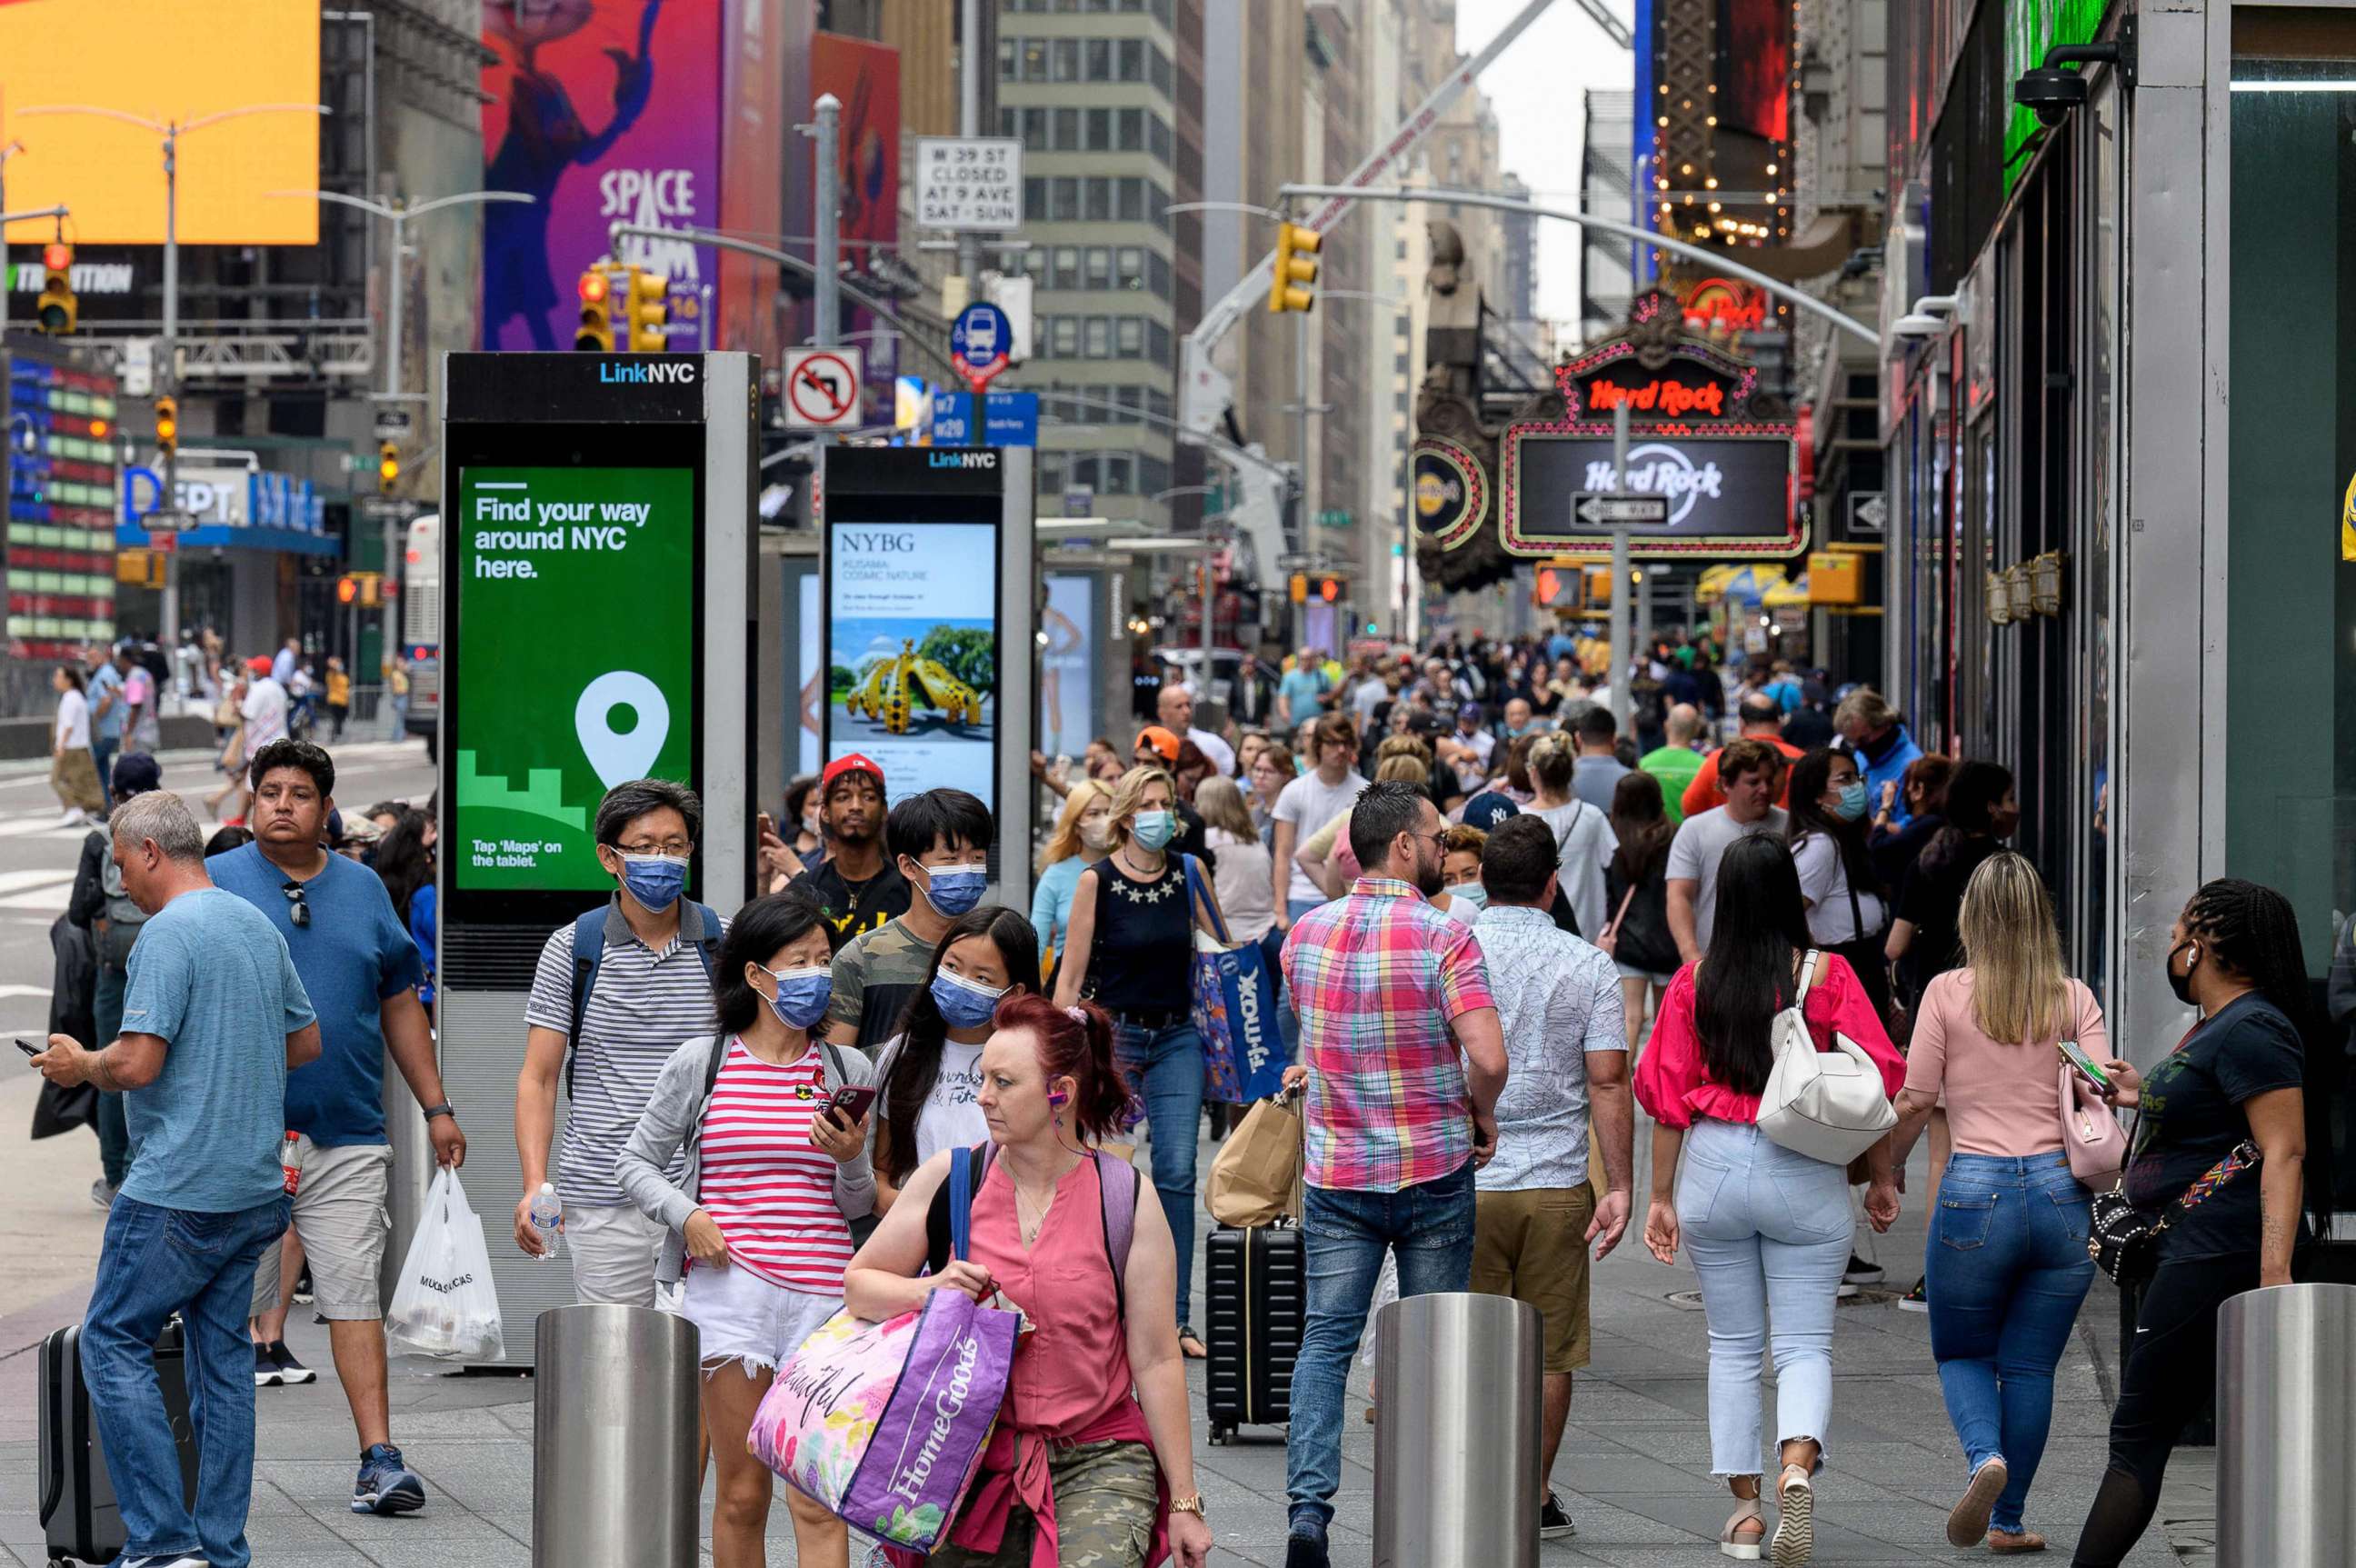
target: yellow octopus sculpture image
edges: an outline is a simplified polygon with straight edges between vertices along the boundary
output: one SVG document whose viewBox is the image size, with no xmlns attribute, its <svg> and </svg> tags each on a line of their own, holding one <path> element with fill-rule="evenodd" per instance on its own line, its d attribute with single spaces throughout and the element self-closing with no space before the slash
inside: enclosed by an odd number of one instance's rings
<svg viewBox="0 0 2356 1568">
<path fill-rule="evenodd" d="M 981 697 L 937 661 L 916 654 L 913 639 L 904 639 L 902 653 L 879 660 L 845 701 L 846 712 L 855 717 L 871 717 L 882 721 L 888 735 L 907 734 L 912 710 L 919 706 L 938 709 L 950 723 L 979 724 L 981 720 Z"/>
</svg>

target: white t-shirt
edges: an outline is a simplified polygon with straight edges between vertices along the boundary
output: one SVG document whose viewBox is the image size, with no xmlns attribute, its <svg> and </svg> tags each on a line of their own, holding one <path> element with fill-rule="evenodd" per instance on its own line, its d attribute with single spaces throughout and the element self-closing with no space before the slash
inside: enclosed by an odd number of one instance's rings
<svg viewBox="0 0 2356 1568">
<path fill-rule="evenodd" d="M 923 1105 L 916 1129 L 918 1165 L 945 1149 L 974 1146 L 989 1139 L 989 1126 L 977 1101 L 981 1074 L 978 1066 L 982 1045 L 964 1045 L 944 1038 L 939 1073 Z M 875 1081 L 879 1089 L 886 1084 L 905 1036 L 895 1035 L 879 1047 Z M 888 1111 L 879 1099 L 873 1123 L 877 1137 Z"/>
<path fill-rule="evenodd" d="M 245 755 L 250 758 L 263 746 L 286 736 L 287 698 L 284 690 L 273 677 L 257 677 L 251 682 L 241 709 L 246 723 Z"/>
<path fill-rule="evenodd" d="M 1576 798 L 1565 805 L 1530 812 L 1547 822 L 1556 837 L 1560 865 L 1558 873 L 1560 890 L 1569 904 L 1582 936 L 1590 940 L 1610 920 L 1604 872 L 1618 845 L 1608 814 Z"/>
<path fill-rule="evenodd" d="M 1274 926 L 1273 877 L 1269 852 L 1257 835 L 1244 841 L 1225 828 L 1207 827 L 1205 842 L 1217 859 L 1213 873 L 1213 886 L 1232 941 L 1258 941 Z"/>
<path fill-rule="evenodd" d="M 1388 687 L 1380 678 L 1369 677 L 1357 684 L 1350 695 L 1350 705 L 1359 726 L 1363 729 L 1373 722 L 1374 711 L 1389 698 Z"/>
<path fill-rule="evenodd" d="M 89 749 L 91 743 L 90 710 L 87 696 L 80 690 L 68 690 L 60 695 L 56 720 L 55 745 L 70 749 Z"/>
<path fill-rule="evenodd" d="M 1279 822 L 1290 822 L 1295 829 L 1291 845 L 1296 851 L 1324 825 L 1351 806 L 1368 782 L 1353 769 L 1337 784 L 1328 786 L 1314 771 L 1298 776 L 1284 785 L 1272 813 Z M 1289 867 L 1288 900 L 1324 902 L 1327 896 L 1299 866 L 1297 860 Z"/>
<path fill-rule="evenodd" d="M 1853 916 L 1846 865 L 1833 839 L 1821 832 L 1809 833 L 1793 847 L 1793 856 L 1804 897 L 1809 901 L 1808 922 L 1812 937 L 1818 942 L 1831 946 L 1879 934 L 1886 925 L 1884 903 L 1876 894 L 1859 890 Z"/>
<path fill-rule="evenodd" d="M 1719 873 L 1725 851 L 1739 839 L 1751 834 L 1771 833 L 1781 839 L 1786 830 L 1787 813 L 1781 808 L 1770 807 L 1760 820 L 1747 824 L 1737 822 L 1723 806 L 1687 817 L 1672 840 L 1665 875 L 1670 881 L 1682 879 L 1697 881 L 1695 917 L 1697 944 L 1706 953 L 1714 920 Z"/>
<path fill-rule="evenodd" d="M 1203 753 L 1211 765 L 1215 775 L 1225 778 L 1235 777 L 1237 759 L 1233 750 L 1225 740 L 1211 732 L 1198 728 L 1190 728 L 1185 735 Z"/>
</svg>

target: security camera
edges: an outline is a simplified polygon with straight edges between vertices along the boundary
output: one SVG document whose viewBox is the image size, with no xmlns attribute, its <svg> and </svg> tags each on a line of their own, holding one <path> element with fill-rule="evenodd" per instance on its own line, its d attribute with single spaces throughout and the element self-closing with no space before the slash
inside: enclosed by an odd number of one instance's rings
<svg viewBox="0 0 2356 1568">
<path fill-rule="evenodd" d="M 2062 124 L 2071 113 L 2086 102 L 2090 94 L 2086 81 L 2072 70 L 2055 68 L 2035 68 L 2024 73 L 2016 82 L 2013 98 L 2021 106 L 2031 109 L 2044 126 L 2052 127 Z"/>
</svg>

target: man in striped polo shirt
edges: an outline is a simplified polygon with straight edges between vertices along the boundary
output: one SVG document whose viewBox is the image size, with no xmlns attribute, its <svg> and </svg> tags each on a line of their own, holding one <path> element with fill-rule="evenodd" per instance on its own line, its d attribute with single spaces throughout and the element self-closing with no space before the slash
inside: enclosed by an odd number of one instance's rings
<svg viewBox="0 0 2356 1568">
<path fill-rule="evenodd" d="M 529 1033 L 518 1086 L 516 1132 L 523 1192 L 515 1212 L 514 1238 L 527 1256 L 542 1255 L 541 1239 L 530 1222 L 529 1205 L 548 1176 L 559 1080 L 569 1078 L 571 1103 L 558 1184 L 577 1298 L 582 1302 L 653 1306 L 664 1229 L 628 1202 L 615 1176 L 616 1156 L 639 1121 L 665 1062 L 682 1042 L 716 1027 L 710 963 L 725 926 L 709 908 L 683 898 L 684 877 L 702 824 L 700 800 L 686 787 L 656 779 L 618 784 L 603 799 L 594 823 L 597 859 L 618 885 L 604 913 L 602 953 L 586 1003 L 574 1004 L 581 935 L 572 921 L 552 932 L 540 958 L 525 1014 Z M 684 1156 L 669 1174 L 675 1183 L 684 1176 Z"/>
</svg>

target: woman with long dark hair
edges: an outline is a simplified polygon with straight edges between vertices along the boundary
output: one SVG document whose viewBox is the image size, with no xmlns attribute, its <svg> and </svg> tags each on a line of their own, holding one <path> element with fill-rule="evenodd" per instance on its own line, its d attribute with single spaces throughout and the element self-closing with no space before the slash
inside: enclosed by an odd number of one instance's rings
<svg viewBox="0 0 2356 1568">
<path fill-rule="evenodd" d="M 1002 906 L 981 906 L 953 920 L 935 950 L 924 988 L 913 994 L 901 1016 L 900 1031 L 879 1048 L 876 1079 L 881 1088 L 874 1140 L 878 1212 L 888 1211 L 900 1188 L 925 1161 L 944 1148 L 972 1145 L 988 1135 L 978 1101 L 980 1049 L 991 1034 L 991 1018 L 1003 998 L 1038 990 L 1040 948 L 1033 923 Z"/>
<path fill-rule="evenodd" d="M 2303 1188 L 2328 1221 L 2329 1183 L 2304 1183 L 2307 1149 L 2305 1056 L 2299 1025 L 2309 1004 L 2297 914 L 2280 892 L 2245 880 L 2219 878 L 2201 886 L 2174 922 L 2164 969 L 2172 992 L 2201 1013 L 2194 1028 L 2146 1076 L 2121 1059 L 2105 1064 L 2120 1104 L 2139 1108 L 2123 1191 L 2145 1219 L 2168 1218 L 2121 1369 L 2106 1468 L 2072 1559 L 2077 1568 L 2115 1568 L 2139 1540 L 2158 1502 L 2167 1464 L 2183 1427 L 2210 1390 L 2220 1307 L 2233 1294 L 2290 1283 L 2294 1249 L 2302 1239 Z M 2203 1189 L 2194 1206 L 2183 1205 L 2197 1186 Z"/>
<path fill-rule="evenodd" d="M 434 878 L 434 861 L 427 840 L 431 820 L 422 811 L 405 808 L 395 812 L 393 822 L 378 841 L 373 865 L 402 923 L 419 947 L 428 977 L 420 990 L 420 1001 L 431 1007 L 434 1000 L 434 975 L 437 945 L 438 898 Z"/>
<path fill-rule="evenodd" d="M 1882 936 L 1888 922 L 1886 897 L 1868 845 L 1866 788 L 1854 756 L 1824 746 L 1807 752 L 1794 764 L 1790 781 L 1786 837 L 1806 903 L 1810 930 L 1819 947 L 1840 955 L 1865 986 L 1885 1025 L 1892 1015 Z"/>
<path fill-rule="evenodd" d="M 1632 1061 L 1637 1058 L 1644 1034 L 1648 1000 L 1656 1010 L 1679 968 L 1677 948 L 1667 920 L 1666 869 L 1668 851 L 1676 831 L 1667 817 L 1665 798 L 1659 779 L 1652 774 L 1632 770 L 1614 784 L 1611 818 L 1617 846 L 1606 871 L 1607 902 L 1613 912 L 1599 944 L 1612 957 L 1620 979 L 1625 1031 Z"/>
<path fill-rule="evenodd" d="M 1772 1020 L 1796 996 L 1819 1051 L 1840 1033 L 1867 1050 L 1893 1097 L 1906 1070 L 1856 975 L 1840 957 L 1814 952 L 1797 875 L 1787 850 L 1777 839 L 1751 834 L 1727 847 L 1719 875 L 1711 941 L 1706 957 L 1680 970 L 1666 994 L 1651 1048 L 1636 1068 L 1634 1095 L 1655 1120 L 1646 1246 L 1665 1264 L 1689 1244 L 1710 1333 L 1711 1474 L 1726 1478 L 1739 1504 L 1719 1539 L 1729 1555 L 1756 1560 L 1767 1535 L 1761 1511 L 1761 1368 L 1772 1319 L 1778 1399 L 1780 1518 L 1771 1550 L 1778 1568 L 1804 1563 L 1813 1551 L 1813 1487 L 1832 1412 L 1831 1343 L 1837 1294 L 1850 1253 L 1853 1223 L 1844 1168 L 1773 1144 L 1757 1127 L 1761 1097 L 1773 1065 Z M 1886 1231 L 1900 1209 L 1888 1137 L 1867 1153 L 1871 1176 L 1865 1209 L 1874 1229 Z"/>
</svg>

